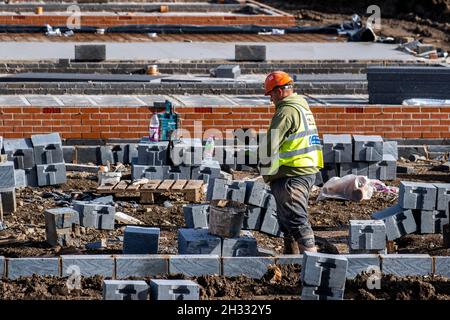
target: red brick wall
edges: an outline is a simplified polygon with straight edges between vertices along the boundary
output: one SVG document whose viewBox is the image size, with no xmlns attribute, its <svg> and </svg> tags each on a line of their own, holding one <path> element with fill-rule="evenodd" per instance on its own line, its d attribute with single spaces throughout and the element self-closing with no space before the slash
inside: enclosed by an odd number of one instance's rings
<svg viewBox="0 0 450 320">
<path fill-rule="evenodd" d="M 0 136 L 7 138 L 14 138 L 27 137 L 35 133 L 58 132 L 65 138 L 139 138 L 146 135 L 150 116 L 152 111 L 145 107 L 63 107 L 59 108 L 31 107 L 0 107 Z M 312 110 L 315 115 L 320 134 L 327 133 L 344 133 L 379 134 L 386 138 L 450 138 L 450 106 L 443 107 L 368 106 L 313 106 Z M 217 128 L 224 132 L 228 129 L 247 128 L 266 129 L 272 115 L 273 109 L 268 106 L 240 106 L 236 107 L 224 106 L 222 107 L 179 107 L 175 109 L 181 119 L 181 127 L 194 133 L 194 121 L 202 121 L 202 130 Z"/>
<path fill-rule="evenodd" d="M 121 25 L 146 24 L 169 24 L 214 25 L 236 25 L 243 24 L 268 25 L 280 27 L 296 26 L 295 18 L 291 15 L 281 16 L 267 16 L 263 15 L 245 16 L 208 16 L 206 15 L 198 16 L 116 16 L 80 16 L 81 26 L 107 27 Z M 2 15 L 0 18 L 0 24 L 10 24 L 31 25 L 44 26 L 47 24 L 54 26 L 63 26 L 67 24 L 67 20 L 69 16 L 39 15 L 9 15 L 11 16 Z"/>
</svg>

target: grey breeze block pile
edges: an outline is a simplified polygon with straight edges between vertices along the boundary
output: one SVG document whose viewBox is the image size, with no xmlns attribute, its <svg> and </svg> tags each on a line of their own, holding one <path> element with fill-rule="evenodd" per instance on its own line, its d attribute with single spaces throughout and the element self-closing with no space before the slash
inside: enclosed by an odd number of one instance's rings
<svg viewBox="0 0 450 320">
<path fill-rule="evenodd" d="M 442 233 L 442 226 L 449 223 L 450 189 L 450 184 L 436 183 L 427 183 L 403 181 L 400 183 L 398 203 L 396 205 L 375 213 L 371 216 L 375 219 L 384 221 L 386 226 L 387 240 L 393 240 L 410 233 L 419 232 L 423 234 L 438 233 Z"/>
<path fill-rule="evenodd" d="M 398 154 L 396 141 L 383 141 L 382 136 L 373 136 L 359 135 L 341 134 L 337 135 L 327 134 L 323 134 L 323 156 L 325 165 L 322 171 L 322 177 L 324 182 L 333 177 L 342 177 L 349 174 L 361 175 L 366 176 L 370 179 L 389 180 L 394 180 L 396 177 Z"/>
<path fill-rule="evenodd" d="M 231 200 L 246 204 L 247 208 L 242 227 L 243 230 L 256 230 L 266 233 L 270 235 L 282 237 L 283 235 L 280 230 L 276 214 L 276 202 L 274 197 L 271 192 L 270 187 L 261 182 L 247 181 L 235 181 L 217 178 L 208 184 L 207 197 L 207 201 L 216 200 Z M 183 207 L 186 226 L 189 228 L 208 228 L 209 204 L 205 204 L 190 204 Z"/>
<path fill-rule="evenodd" d="M 32 135 L 31 138 L 17 139 L 4 139 L 2 152 L 7 155 L 8 162 L 0 164 L 0 174 L 2 178 L 0 184 L 0 188 L 4 188 L 23 187 L 28 186 L 32 187 L 54 185 L 62 184 L 66 182 L 66 169 L 63 155 L 62 142 L 58 133 Z"/>
<path fill-rule="evenodd" d="M 207 184 L 211 178 L 215 178 L 220 176 L 220 162 L 213 160 L 203 160 L 203 147 L 200 139 L 180 139 L 176 141 L 170 147 L 168 141 L 152 142 L 147 138 L 143 138 L 138 146 L 138 157 L 133 161 L 132 168 L 132 179 L 135 180 L 143 178 L 154 180 L 162 180 L 166 179 L 177 180 L 181 179 L 186 180 L 202 180 Z"/>
</svg>

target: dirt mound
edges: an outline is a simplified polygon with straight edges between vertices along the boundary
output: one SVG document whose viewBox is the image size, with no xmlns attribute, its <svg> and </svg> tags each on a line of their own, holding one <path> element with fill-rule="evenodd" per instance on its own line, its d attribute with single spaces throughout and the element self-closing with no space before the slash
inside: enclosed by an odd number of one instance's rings
<svg viewBox="0 0 450 320">
<path fill-rule="evenodd" d="M 380 7 L 382 17 L 391 18 L 400 18 L 405 15 L 412 13 L 424 18 L 427 18 L 438 21 L 447 22 L 450 20 L 450 0 L 380 0 L 375 4 Z M 296 1 L 292 0 L 285 1 L 271 0 L 263 0 L 264 3 L 275 6 L 282 9 L 292 10 L 299 9 L 305 9 L 316 10 L 329 13 L 338 13 L 349 14 L 356 13 L 364 15 L 368 7 L 375 3 L 370 0 L 338 0 L 334 1 L 320 0 L 300 0 Z"/>
</svg>

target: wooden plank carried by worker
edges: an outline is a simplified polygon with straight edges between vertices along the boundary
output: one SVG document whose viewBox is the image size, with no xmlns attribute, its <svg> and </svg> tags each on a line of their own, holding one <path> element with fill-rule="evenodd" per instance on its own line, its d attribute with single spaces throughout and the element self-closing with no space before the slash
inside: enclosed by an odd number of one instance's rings
<svg viewBox="0 0 450 320">
<path fill-rule="evenodd" d="M 188 180 L 176 180 L 174 184 L 172 185 L 171 190 L 183 190 L 186 185 L 188 182 Z"/>
</svg>

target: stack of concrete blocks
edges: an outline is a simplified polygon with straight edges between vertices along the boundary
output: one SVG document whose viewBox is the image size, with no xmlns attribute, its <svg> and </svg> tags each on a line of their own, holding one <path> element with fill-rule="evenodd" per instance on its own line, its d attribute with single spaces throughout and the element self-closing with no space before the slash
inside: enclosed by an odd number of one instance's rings
<svg viewBox="0 0 450 320">
<path fill-rule="evenodd" d="M 152 142 L 143 138 L 138 146 L 138 156 L 135 162 L 132 166 L 132 176 L 133 180 L 144 178 L 155 180 L 162 180 L 166 179 L 175 180 L 202 180 L 208 184 L 209 180 L 220 176 L 220 166 L 219 162 L 212 160 L 202 160 L 203 152 L 202 144 L 200 139 L 181 139 L 174 142 L 170 149 L 168 141 Z"/>
<path fill-rule="evenodd" d="M 80 224 L 81 226 L 104 230 L 114 230 L 115 214 L 115 207 L 111 205 L 104 204 L 93 201 L 88 202 L 86 201 L 74 201 L 73 207 L 79 214 Z"/>
<path fill-rule="evenodd" d="M 252 145 L 238 146 L 216 146 L 215 150 L 214 159 L 215 160 L 224 165 L 225 169 L 231 169 L 241 171 L 252 171 L 257 165 L 259 160 L 258 151 L 258 145 Z"/>
<path fill-rule="evenodd" d="M 404 235 L 418 231 L 423 234 L 434 233 L 442 233 L 443 225 L 449 223 L 450 184 L 434 183 L 423 183 L 417 182 L 403 181 L 400 183 L 398 204 L 379 212 L 376 212 L 371 216 L 375 219 L 380 219 L 385 221 L 386 225 L 387 239 L 392 240 L 396 239 Z"/>
<path fill-rule="evenodd" d="M 323 154 L 325 165 L 322 171 L 322 175 L 324 182 L 335 176 L 342 177 L 349 174 L 361 175 L 366 176 L 371 179 L 388 180 L 392 180 L 396 178 L 397 166 L 396 162 L 398 158 L 397 145 L 396 141 L 383 141 L 382 136 L 353 135 L 353 139 L 350 134 L 335 135 L 325 134 L 323 137 Z"/>
<path fill-rule="evenodd" d="M 250 231 L 241 231 L 240 237 L 234 238 L 224 238 L 210 234 L 207 228 L 187 229 L 181 228 L 178 232 L 178 248 L 179 254 L 186 255 L 195 255 L 199 254 L 212 255 L 217 255 L 225 257 L 247 257 L 258 256 L 257 242 Z"/>
<path fill-rule="evenodd" d="M 47 209 L 45 212 L 45 218 L 46 238 L 47 242 L 52 246 L 70 246 L 74 244 L 74 238 L 73 234 L 74 230 L 74 226 L 80 224 L 79 216 L 78 212 L 70 208 L 61 208 Z"/>
<path fill-rule="evenodd" d="M 148 300 L 149 286 L 145 281 L 141 280 L 103 280 L 103 300 Z"/>
<path fill-rule="evenodd" d="M 280 230 L 276 214 L 276 202 L 274 196 L 271 194 L 270 187 L 263 183 L 251 181 L 230 181 L 223 179 L 215 179 L 213 183 L 208 185 L 207 196 L 207 200 L 232 200 L 243 203 L 247 205 L 247 209 L 243 224 L 243 229 L 254 230 L 258 230 L 274 236 L 284 236 Z"/>
<path fill-rule="evenodd" d="M 384 222 L 380 220 L 350 220 L 349 239 L 349 252 L 352 254 L 358 254 L 385 253 L 386 245 L 386 227 Z"/>
<path fill-rule="evenodd" d="M 66 169 L 63 154 L 61 138 L 58 133 L 50 133 L 52 134 L 32 135 L 31 139 L 33 146 L 34 160 L 35 160 L 37 175 L 37 181 L 39 186 L 56 185 L 62 184 L 66 182 Z"/>
<path fill-rule="evenodd" d="M 164 279 L 151 279 L 150 282 L 150 300 L 199 300 L 199 285 L 191 280 L 178 280 L 172 279 L 168 280 Z"/>
<path fill-rule="evenodd" d="M 131 226 L 127 226 L 124 231 L 123 254 L 158 254 L 160 230 L 159 228 L 154 228 Z"/>
<path fill-rule="evenodd" d="M 5 139 L 4 141 L 3 148 L 4 152 L 7 156 L 8 161 L 13 161 L 14 165 L 15 187 L 24 187 L 29 186 L 34 187 L 38 186 L 37 183 L 37 176 L 34 156 L 33 147 L 32 143 L 30 138 L 26 138 L 22 139 Z"/>
<path fill-rule="evenodd" d="M 213 75 L 218 78 L 228 78 L 235 79 L 241 75 L 241 70 L 239 65 L 221 65 L 214 69 Z"/>
<path fill-rule="evenodd" d="M 348 259 L 342 256 L 318 253 L 313 253 L 305 252 L 303 255 L 302 270 L 301 272 L 302 286 L 301 300 L 343 300 L 348 264 Z"/>
</svg>

